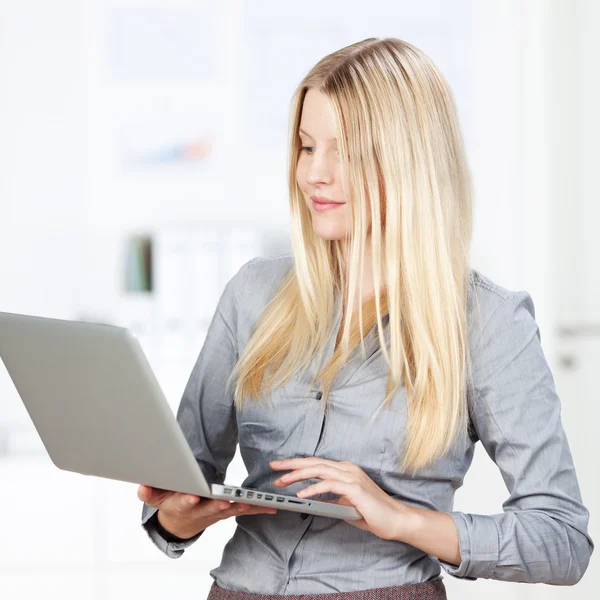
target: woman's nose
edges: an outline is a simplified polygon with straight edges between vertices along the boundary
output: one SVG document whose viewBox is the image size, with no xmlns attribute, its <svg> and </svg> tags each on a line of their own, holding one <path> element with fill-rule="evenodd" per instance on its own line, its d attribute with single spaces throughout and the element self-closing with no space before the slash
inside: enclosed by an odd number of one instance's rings
<svg viewBox="0 0 600 600">
<path fill-rule="evenodd" d="M 312 158 L 306 171 L 305 178 L 307 183 L 311 185 L 315 185 L 319 183 L 324 183 L 331 184 L 334 178 L 333 174 L 333 170 L 327 157 L 322 154 L 321 155 L 315 154 Z"/>
</svg>

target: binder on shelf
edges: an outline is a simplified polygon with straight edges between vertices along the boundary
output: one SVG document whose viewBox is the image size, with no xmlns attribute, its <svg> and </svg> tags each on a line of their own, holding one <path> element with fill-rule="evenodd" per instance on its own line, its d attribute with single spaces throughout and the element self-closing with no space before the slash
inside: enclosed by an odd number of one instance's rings
<svg viewBox="0 0 600 600">
<path fill-rule="evenodd" d="M 129 237 L 126 242 L 126 259 L 124 289 L 125 292 L 152 292 L 153 288 L 153 266 L 152 262 L 153 254 L 153 246 L 151 237 L 134 235 Z"/>
<path fill-rule="evenodd" d="M 157 343 L 156 311 L 154 293 L 154 241 L 151 235 L 145 234 L 131 233 L 124 239 L 122 281 L 120 292 L 120 300 L 115 318 L 115 324 L 129 328 L 138 339 L 145 352 L 150 356 L 155 354 Z"/>
</svg>

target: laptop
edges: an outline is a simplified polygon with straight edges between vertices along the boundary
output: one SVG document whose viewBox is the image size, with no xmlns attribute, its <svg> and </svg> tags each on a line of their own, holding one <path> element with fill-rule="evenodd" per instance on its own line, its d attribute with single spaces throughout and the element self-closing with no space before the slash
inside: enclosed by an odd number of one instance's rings
<svg viewBox="0 0 600 600">
<path fill-rule="evenodd" d="M 362 518 L 359 512 L 353 507 L 266 491 L 207 481 L 163 393 L 138 340 L 129 329 L 112 325 L 0 312 L 0 356 L 53 463 L 60 469 L 87 475 L 146 485 L 162 489 L 213 498 L 354 521 Z"/>
</svg>

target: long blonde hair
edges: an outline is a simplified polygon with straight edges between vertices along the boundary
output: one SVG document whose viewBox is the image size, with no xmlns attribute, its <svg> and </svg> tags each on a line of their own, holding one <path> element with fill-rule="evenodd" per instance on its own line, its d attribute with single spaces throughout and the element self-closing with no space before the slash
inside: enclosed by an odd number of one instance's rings
<svg viewBox="0 0 600 600">
<path fill-rule="evenodd" d="M 340 343 L 325 368 L 315 377 L 327 398 L 334 376 L 352 352 L 376 322 L 380 347 L 389 369 L 384 407 L 403 384 L 406 388 L 408 422 L 401 469 L 414 473 L 446 453 L 458 434 L 465 436 L 468 427 L 467 388 L 471 375 L 466 310 L 469 281 L 469 253 L 472 231 L 471 181 L 452 92 L 434 63 L 422 51 L 403 40 L 370 38 L 340 49 L 319 61 L 302 80 L 294 94 L 291 107 L 288 167 L 293 267 L 265 309 L 228 382 L 237 379 L 234 395 L 235 406 L 241 409 L 246 398 L 260 399 L 310 364 L 316 353 L 323 351 L 330 334 L 336 290 L 345 292 L 345 318 Z M 304 96 L 310 87 L 328 95 L 334 115 L 346 184 L 344 192 L 350 212 L 351 228 L 347 239 L 348 261 L 345 265 L 340 240 L 323 240 L 313 232 L 310 213 L 296 180 L 296 169 L 301 145 L 298 132 Z M 354 314 L 354 297 L 362 298 L 363 260 L 365 254 L 369 209 L 372 226 L 370 237 L 375 290 L 384 290 L 358 306 L 358 316 Z M 384 337 L 383 315 L 388 314 L 389 351 Z"/>
</svg>

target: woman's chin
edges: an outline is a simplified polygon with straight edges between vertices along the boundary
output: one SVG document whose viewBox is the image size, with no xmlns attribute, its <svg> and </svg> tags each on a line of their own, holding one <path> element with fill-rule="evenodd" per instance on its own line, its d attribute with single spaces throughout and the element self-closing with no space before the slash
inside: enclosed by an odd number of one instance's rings
<svg viewBox="0 0 600 600">
<path fill-rule="evenodd" d="M 342 233 L 335 231 L 327 230 L 323 230 L 323 228 L 314 228 L 313 230 L 316 236 L 324 240 L 330 241 L 343 239 Z"/>
</svg>

